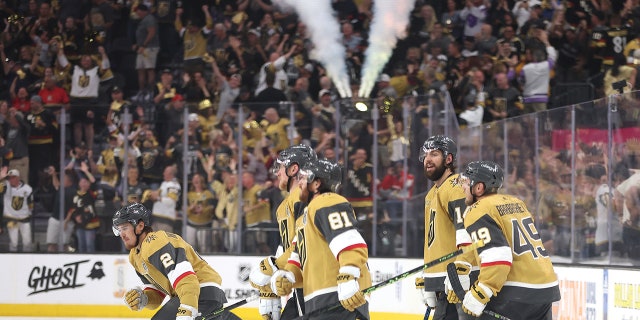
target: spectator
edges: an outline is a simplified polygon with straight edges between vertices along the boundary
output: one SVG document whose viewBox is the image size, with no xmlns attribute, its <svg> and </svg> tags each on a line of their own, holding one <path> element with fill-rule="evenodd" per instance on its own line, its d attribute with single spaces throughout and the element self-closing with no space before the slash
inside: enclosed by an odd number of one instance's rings
<svg viewBox="0 0 640 320">
<path fill-rule="evenodd" d="M 163 170 L 165 170 L 167 160 L 163 148 L 159 145 L 158 140 L 155 136 L 152 130 L 149 130 L 143 127 L 140 127 L 136 136 L 135 143 L 140 147 L 140 159 L 142 160 L 139 164 L 141 179 L 144 183 L 148 185 L 150 189 L 157 190 L 160 186 L 163 180 Z"/>
<path fill-rule="evenodd" d="M 65 219 L 64 228 L 72 228 L 69 224 L 71 220 L 75 223 L 75 233 L 77 238 L 78 244 L 77 252 L 82 253 L 94 253 L 96 250 L 96 238 L 97 230 L 100 226 L 100 221 L 96 214 L 95 207 L 96 194 L 95 184 L 96 180 L 90 172 L 86 163 L 82 163 L 81 167 L 82 173 L 79 179 L 77 191 L 73 198 L 73 201 Z"/>
<path fill-rule="evenodd" d="M 127 190 L 123 190 L 123 183 L 121 183 L 118 189 L 118 194 L 121 200 L 122 198 L 126 204 L 139 203 L 142 201 L 143 195 L 146 191 L 150 189 L 148 185 L 140 180 L 140 170 L 135 166 L 131 166 L 128 168 L 128 172 L 126 176 L 127 184 Z"/>
<path fill-rule="evenodd" d="M 64 220 L 60 222 L 60 197 L 57 196 L 60 188 L 59 174 L 53 165 L 48 168 L 48 173 L 51 177 L 53 186 L 56 191 L 53 201 L 53 206 L 51 215 L 48 220 L 47 225 L 46 237 L 47 247 L 47 252 L 51 253 L 58 252 L 58 248 L 60 239 L 60 234 L 62 234 L 63 252 L 69 252 L 71 237 L 74 230 L 75 224 L 72 220 L 65 226 Z M 65 171 L 64 186 L 64 195 L 65 193 L 63 212 L 65 213 L 64 217 L 66 218 L 66 213 L 69 212 L 73 204 L 73 199 L 76 195 L 77 191 L 77 177 L 73 171 Z"/>
<path fill-rule="evenodd" d="M 374 186 L 373 177 L 373 168 L 371 164 L 367 162 L 368 154 L 365 149 L 360 148 L 355 151 L 351 159 L 347 168 L 346 179 L 341 193 L 350 201 L 360 225 L 363 229 L 363 236 L 368 243 L 371 243 L 371 231 L 373 215 L 372 206 L 372 201 L 373 197 L 372 190 Z"/>
<path fill-rule="evenodd" d="M 258 84 L 255 91 L 256 96 L 268 86 L 267 81 L 267 76 L 270 72 L 274 74 L 273 84 L 273 88 L 283 91 L 285 90 L 288 82 L 288 78 L 286 73 L 283 68 L 286 62 L 296 49 L 296 45 L 292 45 L 288 52 L 283 55 L 280 54 L 281 48 L 269 55 L 269 61 L 262 65 L 259 72 L 258 79 Z M 284 40 L 280 46 L 280 47 L 284 44 Z"/>
<path fill-rule="evenodd" d="M 176 208 L 181 192 L 181 186 L 176 180 L 177 169 L 173 164 L 165 167 L 163 174 L 163 181 L 159 189 L 150 191 L 148 195 L 153 202 L 152 216 L 154 230 L 161 230 L 172 233 L 174 232 L 174 225 L 178 217 Z M 143 203 L 146 199 L 143 195 Z"/>
<path fill-rule="evenodd" d="M 465 22 L 463 18 L 462 19 L 460 15 L 460 11 L 457 7 L 457 0 L 447 0 L 446 11 L 442 13 L 440 21 L 441 24 L 454 39 L 461 39 L 463 34 Z"/>
<path fill-rule="evenodd" d="M 155 72 L 156 62 L 160 46 L 158 31 L 158 24 L 154 15 L 150 14 L 149 9 L 144 3 L 137 4 L 136 11 L 135 11 L 140 20 L 136 30 L 136 39 L 132 49 L 137 52 L 136 61 L 136 68 L 138 72 L 138 86 L 139 90 L 145 90 L 151 87 L 155 79 Z"/>
<path fill-rule="evenodd" d="M 261 201 L 260 194 L 264 187 L 255 183 L 254 173 L 247 171 L 242 174 L 243 198 L 242 208 L 244 213 L 244 222 L 247 228 L 256 228 L 249 234 L 251 238 L 247 238 L 246 243 L 245 252 L 268 254 L 273 251 L 267 246 L 267 232 L 261 229 L 268 226 L 272 223 L 270 206 L 268 201 Z"/>
<path fill-rule="evenodd" d="M 44 82 L 44 87 L 40 90 L 38 94 L 41 98 L 43 103 L 46 108 L 52 108 L 54 112 L 59 113 L 59 108 L 63 107 L 68 110 L 70 101 L 66 90 L 57 85 L 57 77 L 54 75 L 45 75 Z"/>
<path fill-rule="evenodd" d="M 219 200 L 216 206 L 216 217 L 225 221 L 226 228 L 228 232 L 228 236 L 226 246 L 230 252 L 238 250 L 236 242 L 237 238 L 237 231 L 236 233 L 238 218 L 239 201 L 237 183 L 237 174 L 232 173 L 230 169 L 223 169 L 223 172 L 227 172 L 229 174 L 223 175 L 223 180 L 224 188 L 218 189 L 222 192 L 217 192 L 218 198 Z"/>
<path fill-rule="evenodd" d="M 179 94 L 177 89 L 173 82 L 173 74 L 171 69 L 163 69 L 160 76 L 160 82 L 158 82 L 154 88 L 154 96 L 153 101 L 156 105 L 163 106 L 172 101 L 173 98 L 178 94 Z"/>
<path fill-rule="evenodd" d="M 194 174 L 191 179 L 191 188 L 187 196 L 187 223 L 185 240 L 195 248 L 198 252 L 210 252 L 212 247 L 211 238 L 211 229 L 213 220 L 215 216 L 215 210 L 216 204 L 214 196 L 207 188 L 205 178 L 199 174 Z"/>
<path fill-rule="evenodd" d="M 286 85 L 277 87 L 275 83 L 277 75 L 278 74 L 270 71 L 266 73 L 265 79 L 265 83 L 266 87 L 258 93 L 254 100 L 257 103 L 250 106 L 252 112 L 255 112 L 260 119 L 264 112 L 267 104 L 273 104 L 288 101 L 286 96 L 284 92 Z"/>
<path fill-rule="evenodd" d="M 78 145 L 83 141 L 87 144 L 88 148 L 92 150 L 94 135 L 94 125 L 96 118 L 96 113 L 101 114 L 100 106 L 97 105 L 98 101 L 100 82 L 100 76 L 110 68 L 110 63 L 105 50 L 101 45 L 98 50 L 102 58 L 100 65 L 97 65 L 89 55 L 85 55 L 81 56 L 79 64 L 74 66 L 72 77 L 72 81 L 70 94 L 71 100 L 71 121 L 73 124 L 73 135 L 75 144 Z M 58 53 L 58 62 L 63 69 L 70 64 L 64 53 L 61 46 Z"/>
<path fill-rule="evenodd" d="M 54 143 L 54 139 L 58 134 L 58 126 L 54 114 L 49 110 L 44 108 L 41 97 L 37 95 L 31 96 L 31 112 L 26 116 L 29 127 L 28 143 L 29 151 L 29 179 L 29 184 L 37 188 L 41 182 L 39 179 L 43 171 L 51 165 L 56 165 L 58 161 L 54 157 L 56 154 Z"/>
<path fill-rule="evenodd" d="M 521 114 L 523 106 L 520 100 L 521 95 L 519 91 L 510 85 L 507 74 L 503 72 L 494 74 L 495 88 L 490 89 L 486 107 L 485 122 L 495 121 L 504 119 L 508 117 L 514 117 Z"/>
<path fill-rule="evenodd" d="M 192 76 L 191 74 L 185 72 L 183 75 L 183 86 L 182 90 L 184 94 L 186 102 L 197 103 L 203 100 L 207 99 L 212 100 L 212 94 L 208 86 L 209 86 L 205 77 L 204 76 L 202 69 L 193 72 Z"/>
<path fill-rule="evenodd" d="M 318 96 L 320 103 L 315 105 L 312 109 L 311 112 L 313 116 L 312 121 L 311 141 L 311 145 L 313 148 L 317 147 L 325 133 L 328 133 L 334 130 L 334 120 L 335 108 L 332 104 L 331 91 L 324 89 L 320 91 Z"/>
<path fill-rule="evenodd" d="M 29 163 L 30 161 L 28 151 L 28 141 L 30 125 L 25 116 L 14 108 L 10 108 L 7 113 L 8 117 L 5 119 L 6 123 L 3 127 L 3 136 L 6 137 L 5 146 L 11 152 L 4 157 L 10 160 L 9 165 L 10 169 L 17 169 L 21 174 L 23 181 L 29 182 L 30 173 L 29 170 L 30 166 Z"/>
<path fill-rule="evenodd" d="M 546 110 L 549 97 L 549 84 L 553 68 L 556 60 L 557 54 L 556 50 L 549 44 L 547 33 L 541 29 L 535 29 L 536 38 L 540 40 L 546 47 L 546 53 L 547 57 L 545 57 L 545 52 L 538 48 L 528 48 L 526 51 L 526 62 L 520 74 L 520 79 L 523 89 L 524 113 L 538 112 Z"/>
<path fill-rule="evenodd" d="M 14 252 L 18 252 L 19 236 L 22 244 L 22 252 L 29 252 L 33 251 L 32 242 L 31 220 L 33 207 L 33 202 L 32 187 L 20 180 L 20 171 L 16 169 L 9 170 L 4 166 L 0 171 L 0 192 L 3 196 L 3 218 L 6 223 L 10 240 L 9 251 Z"/>
<path fill-rule="evenodd" d="M 486 7 L 483 2 L 483 0 L 467 0 L 464 8 L 460 12 L 460 18 L 465 21 L 463 36 L 468 37 L 475 37 L 480 31 L 481 27 L 485 20 L 487 14 L 486 11 Z"/>
<path fill-rule="evenodd" d="M 233 102 L 238 96 L 240 92 L 240 86 L 242 82 L 242 76 L 237 73 L 230 75 L 229 80 L 222 74 L 217 64 L 217 61 L 214 60 L 211 64 L 214 76 L 216 77 L 217 88 L 220 92 L 218 106 L 215 117 L 218 121 L 223 120 L 229 108 L 230 108 Z"/>
<path fill-rule="evenodd" d="M 290 128 L 291 124 L 290 125 L 289 119 L 281 118 L 275 108 L 269 108 L 265 110 L 264 117 L 267 124 L 265 128 L 265 135 L 269 140 L 272 147 L 270 152 L 278 153 L 291 145 L 290 136 L 289 132 L 293 128 Z"/>
<path fill-rule="evenodd" d="M 202 8 L 206 21 L 205 27 L 201 27 L 196 19 L 191 19 L 187 24 L 187 28 L 183 27 L 182 18 L 184 12 L 184 8 L 178 7 L 176 10 L 175 27 L 180 36 L 183 40 L 184 50 L 183 58 L 185 71 L 189 72 L 194 71 L 199 69 L 202 70 L 204 66 L 203 57 L 207 51 L 207 38 L 213 27 L 213 20 L 208 10 L 208 6 L 204 5 Z"/>
</svg>

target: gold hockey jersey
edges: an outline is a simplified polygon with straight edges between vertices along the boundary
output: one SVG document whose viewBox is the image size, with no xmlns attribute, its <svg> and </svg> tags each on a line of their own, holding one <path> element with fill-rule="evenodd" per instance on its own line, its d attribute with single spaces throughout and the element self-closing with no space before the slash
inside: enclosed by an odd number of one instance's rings
<svg viewBox="0 0 640 320">
<path fill-rule="evenodd" d="M 296 204 L 301 204 L 300 197 L 301 189 L 296 185 L 291 187 L 289 194 L 285 198 L 278 207 L 276 211 L 276 216 L 278 224 L 282 248 L 286 251 L 291 245 L 291 243 L 295 235 L 295 222 L 296 218 L 295 215 L 297 208 Z"/>
<path fill-rule="evenodd" d="M 367 266 L 368 252 L 366 243 L 356 228 L 357 221 L 353 209 L 348 201 L 342 196 L 335 193 L 324 193 L 315 197 L 304 210 L 299 220 L 294 251 L 287 262 L 302 269 L 303 287 L 305 303 L 305 312 L 310 312 L 323 306 L 338 302 L 337 295 L 337 278 L 340 267 L 349 265 L 360 268 L 360 277 L 358 281 L 360 288 L 364 289 L 371 286 L 371 277 Z"/>
<path fill-rule="evenodd" d="M 557 277 L 554 271 L 551 261 L 534 224 L 534 220 L 523 201 L 510 195 L 496 194 L 481 199 L 468 208 L 464 216 L 464 224 L 473 241 L 484 240 L 484 247 L 478 249 L 480 264 L 480 272 L 478 280 L 489 287 L 493 292 L 495 299 L 534 304 L 549 303 L 560 300 L 560 294 Z"/>
<path fill-rule="evenodd" d="M 181 304 L 186 304 L 198 309 L 198 300 L 201 287 L 212 286 L 220 288 L 222 278 L 206 261 L 201 258 L 191 246 L 178 235 L 161 231 L 156 231 L 147 234 L 139 248 L 132 249 L 129 254 L 129 259 L 143 283 L 145 292 L 151 296 L 160 298 L 160 304 L 165 296 L 179 297 Z M 149 302 L 148 308 L 153 309 L 159 305 Z M 158 298 L 149 300 L 157 301 Z"/>
<path fill-rule="evenodd" d="M 458 181 L 458 174 L 451 174 L 439 187 L 434 186 L 430 189 L 425 198 L 425 230 L 424 259 L 425 263 L 434 260 L 454 251 L 459 247 L 471 244 L 471 239 L 468 234 L 464 229 L 462 214 L 466 208 L 465 201 L 465 195 L 461 185 Z M 444 291 L 444 280 L 446 276 L 446 263 L 441 263 L 434 266 L 428 269 L 424 270 L 425 286 L 425 291 Z"/>
</svg>

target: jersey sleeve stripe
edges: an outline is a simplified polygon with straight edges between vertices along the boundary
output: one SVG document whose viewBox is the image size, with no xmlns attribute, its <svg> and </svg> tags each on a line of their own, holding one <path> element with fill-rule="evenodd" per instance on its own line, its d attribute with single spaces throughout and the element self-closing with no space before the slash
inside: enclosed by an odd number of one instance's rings
<svg viewBox="0 0 640 320">
<path fill-rule="evenodd" d="M 466 246 L 471 245 L 472 241 L 470 236 L 467 231 L 463 229 L 458 229 L 460 230 L 456 230 L 456 244 L 458 248 Z"/>
<path fill-rule="evenodd" d="M 497 261 L 493 262 L 487 263 L 482 263 L 481 266 L 483 267 L 487 267 L 500 265 L 504 265 L 510 267 L 511 267 L 512 263 L 507 261 Z"/>
<path fill-rule="evenodd" d="M 360 247 L 367 247 L 366 243 L 358 231 L 354 229 L 350 229 L 334 237 L 329 244 L 330 249 L 336 258 L 342 251 Z"/>
<path fill-rule="evenodd" d="M 187 276 L 191 274 L 195 274 L 193 269 L 191 265 L 188 261 L 184 261 L 178 263 L 173 270 L 168 273 L 168 278 L 171 282 L 173 287 L 176 288 L 180 280 Z"/>
<path fill-rule="evenodd" d="M 290 256 L 287 262 L 288 263 L 292 264 L 300 268 L 301 268 L 301 263 L 299 258 L 299 254 L 296 252 L 291 252 Z"/>
<path fill-rule="evenodd" d="M 484 266 L 500 264 L 503 265 L 511 265 L 513 259 L 512 254 L 510 247 L 500 246 L 502 247 L 497 247 L 486 249 L 479 253 L 481 265 Z"/>
</svg>

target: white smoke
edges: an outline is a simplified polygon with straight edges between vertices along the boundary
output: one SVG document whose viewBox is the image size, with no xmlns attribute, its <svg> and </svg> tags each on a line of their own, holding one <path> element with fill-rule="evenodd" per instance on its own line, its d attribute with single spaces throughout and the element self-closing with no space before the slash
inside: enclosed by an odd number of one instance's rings
<svg viewBox="0 0 640 320">
<path fill-rule="evenodd" d="M 305 24 L 314 47 L 310 54 L 310 58 L 318 61 L 323 65 L 341 97 L 351 97 L 352 93 L 345 60 L 346 55 L 345 48 L 342 42 L 342 35 L 339 23 L 333 13 L 333 9 L 331 5 L 331 0 L 277 0 L 273 3 L 284 10 L 294 8 L 299 17 L 299 20 Z"/>
<path fill-rule="evenodd" d="M 371 27 L 369 33 L 369 45 L 365 52 L 365 56 L 364 63 L 361 75 L 361 85 L 358 94 L 359 97 L 365 98 L 369 96 L 381 71 L 391 56 L 392 52 L 396 45 L 398 40 L 406 37 L 406 29 L 409 23 L 410 13 L 413 9 L 416 0 L 374 0 L 373 5 L 373 15 Z"/>
</svg>

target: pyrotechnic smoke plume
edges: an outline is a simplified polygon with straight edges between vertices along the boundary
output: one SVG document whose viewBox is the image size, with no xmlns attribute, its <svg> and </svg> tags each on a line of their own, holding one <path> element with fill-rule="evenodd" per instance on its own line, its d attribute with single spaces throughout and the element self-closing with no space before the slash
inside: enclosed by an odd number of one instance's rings
<svg viewBox="0 0 640 320">
<path fill-rule="evenodd" d="M 273 3 L 286 10 L 292 7 L 299 16 L 299 20 L 305 24 L 314 47 L 309 57 L 318 61 L 323 65 L 341 97 L 345 98 L 352 96 L 345 60 L 345 48 L 342 42 L 342 34 L 340 29 L 340 25 L 333 13 L 333 9 L 331 5 L 331 0 L 278 0 Z"/>
<path fill-rule="evenodd" d="M 369 45 L 365 52 L 364 64 L 361 75 L 361 85 L 357 96 L 365 98 L 369 96 L 381 71 L 387 63 L 398 40 L 406 36 L 406 28 L 409 22 L 410 14 L 415 4 L 415 0 L 374 0 L 373 5 L 373 17 L 371 27 L 369 33 Z"/>
</svg>

